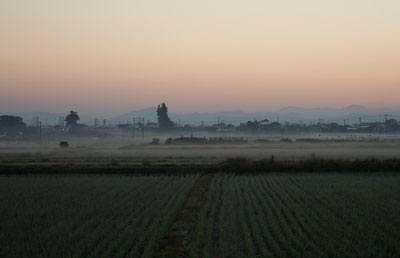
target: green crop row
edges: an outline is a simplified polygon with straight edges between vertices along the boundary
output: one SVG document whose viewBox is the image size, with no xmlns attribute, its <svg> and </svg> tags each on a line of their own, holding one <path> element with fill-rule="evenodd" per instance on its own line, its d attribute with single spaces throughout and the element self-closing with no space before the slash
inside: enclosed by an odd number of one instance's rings
<svg viewBox="0 0 400 258">
<path fill-rule="evenodd" d="M 196 179 L 198 175 L 180 176 L 81 176 L 61 175 L 59 176 L 16 176 L 0 177 L 0 202 L 1 206 L 0 219 L 0 257 L 151 257 L 175 216 Z"/>
<path fill-rule="evenodd" d="M 400 176 L 392 174 L 376 175 L 367 174 L 361 175 L 276 174 L 264 175 L 241 175 L 228 173 L 216 175 L 212 183 L 208 201 L 202 212 L 200 221 L 191 241 L 190 248 L 192 257 L 400 257 L 400 216 Z"/>
<path fill-rule="evenodd" d="M 183 244 L 192 258 L 280 257 L 400 257 L 400 176 L 396 173 L 321 174 L 315 173 L 279 173 L 261 174 L 215 173 L 211 181 L 204 206 L 199 210 L 196 225 L 193 232 L 185 232 L 185 224 L 181 220 L 180 227 L 189 237 Z M 199 193 L 191 191 L 199 178 L 200 174 L 139 176 L 117 175 L 24 175 L 0 176 L 0 257 L 141 257 L 148 258 L 155 257 L 164 237 L 173 235 L 168 233 L 188 197 Z"/>
</svg>

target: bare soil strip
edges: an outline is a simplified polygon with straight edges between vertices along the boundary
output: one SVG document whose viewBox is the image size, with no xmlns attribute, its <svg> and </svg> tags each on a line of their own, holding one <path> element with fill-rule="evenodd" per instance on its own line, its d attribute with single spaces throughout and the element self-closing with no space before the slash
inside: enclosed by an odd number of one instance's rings
<svg viewBox="0 0 400 258">
<path fill-rule="evenodd" d="M 161 242 L 160 249 L 156 251 L 153 257 L 162 258 L 180 258 L 189 257 L 188 248 L 189 240 L 194 231 L 202 208 L 205 204 L 212 179 L 214 175 L 206 173 L 200 176 L 184 203 L 175 220 L 171 225 L 169 230 Z"/>
</svg>

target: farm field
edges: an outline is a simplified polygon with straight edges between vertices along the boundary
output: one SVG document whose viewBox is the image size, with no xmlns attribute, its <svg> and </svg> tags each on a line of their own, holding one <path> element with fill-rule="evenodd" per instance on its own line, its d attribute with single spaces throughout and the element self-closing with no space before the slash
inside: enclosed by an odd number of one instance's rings
<svg viewBox="0 0 400 258">
<path fill-rule="evenodd" d="M 219 174 L 213 179 L 206 206 L 202 211 L 197 228 L 190 246 L 191 257 L 400 257 L 400 176 L 388 175 L 361 175 L 309 174 L 295 175 L 291 174 L 275 175 L 237 175 Z"/>
<path fill-rule="evenodd" d="M 245 174 L 217 173 L 204 175 L 192 173 L 185 175 L 47 175 L 14 175 L 0 176 L 0 257 L 176 257 L 184 252 L 184 257 L 379 257 L 400 257 L 400 176 L 396 173 L 321 174 L 315 173 L 295 173 Z M 158 252 L 164 243 L 168 243 L 185 250 Z M 180 239 L 171 228 L 176 227 L 184 238 Z M 199 200 L 199 195 L 204 196 L 204 201 Z M 174 238 L 181 243 L 173 244 Z M 203 185 L 196 188 L 200 181 Z"/>
<path fill-rule="evenodd" d="M 142 140 L 129 138 L 113 139 L 89 139 L 73 138 L 69 139 L 70 146 L 64 150 L 59 147 L 59 141 L 45 140 L 41 142 L 8 142 L 0 141 L 0 165 L 9 165 L 18 166 L 31 165 L 38 166 L 52 164 L 64 166 L 77 163 L 90 166 L 105 166 L 117 163 L 124 165 L 140 165 L 147 162 L 153 165 L 167 165 L 171 164 L 182 165 L 205 164 L 215 164 L 231 157 L 245 157 L 253 159 L 269 158 L 272 154 L 278 160 L 302 160 L 314 157 L 329 159 L 357 159 L 376 158 L 381 159 L 400 158 L 400 137 L 396 135 L 389 138 L 379 138 L 379 140 L 356 140 L 309 142 L 280 142 L 278 139 L 288 137 L 294 139 L 312 137 L 308 135 L 297 136 L 283 135 L 276 139 L 269 136 L 263 136 L 267 142 L 256 142 L 257 137 L 251 138 L 245 135 L 238 135 L 250 139 L 247 144 L 177 145 L 167 145 L 163 143 L 159 145 L 150 145 L 151 139 Z M 320 139 L 316 137 L 311 139 Z"/>
<path fill-rule="evenodd" d="M 0 257 L 151 257 L 160 239 L 165 233 L 183 202 L 186 194 L 191 188 L 198 175 L 176 176 L 108 176 L 95 175 L 91 176 L 80 175 L 76 176 L 67 175 L 59 176 L 0 176 Z"/>
</svg>

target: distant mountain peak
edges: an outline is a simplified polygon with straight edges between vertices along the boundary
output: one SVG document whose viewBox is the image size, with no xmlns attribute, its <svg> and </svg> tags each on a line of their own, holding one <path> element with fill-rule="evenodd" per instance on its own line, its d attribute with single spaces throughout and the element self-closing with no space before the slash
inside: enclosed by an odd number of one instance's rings
<svg viewBox="0 0 400 258">
<path fill-rule="evenodd" d="M 365 107 L 360 105 L 350 105 L 346 107 L 345 106 L 344 110 L 359 111 L 368 111 L 368 108 Z"/>
<path fill-rule="evenodd" d="M 290 106 L 286 107 L 285 107 L 279 110 L 281 112 L 293 112 L 304 111 L 305 109 L 304 107 Z"/>
<path fill-rule="evenodd" d="M 355 104 L 347 106 L 347 108 L 365 108 L 365 107 L 360 105 Z"/>
</svg>

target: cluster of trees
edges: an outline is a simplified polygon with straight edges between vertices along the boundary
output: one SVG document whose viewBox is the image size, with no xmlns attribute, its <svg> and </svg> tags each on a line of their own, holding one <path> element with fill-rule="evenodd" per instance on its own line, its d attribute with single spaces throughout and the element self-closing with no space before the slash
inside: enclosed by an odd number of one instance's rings
<svg viewBox="0 0 400 258">
<path fill-rule="evenodd" d="M 271 122 L 267 119 L 265 119 L 260 121 L 256 120 L 252 121 L 248 121 L 247 123 L 241 123 L 237 128 L 237 130 L 242 131 L 249 131 L 253 132 L 262 131 L 279 131 L 281 128 L 281 124 L 278 122 Z"/>
<path fill-rule="evenodd" d="M 5 115 L 1 115 L 3 116 L 0 116 L 0 128 L 11 128 L 9 127 L 16 128 L 22 128 L 26 126 L 21 117 Z"/>
<path fill-rule="evenodd" d="M 175 124 L 173 122 L 169 117 L 168 114 L 168 109 L 165 103 L 163 103 L 157 106 L 157 114 L 158 124 L 160 128 L 164 128 L 165 129 L 174 127 Z M 77 126 L 80 119 L 80 118 L 77 112 L 71 110 L 69 114 L 65 117 L 66 126 Z"/>
<path fill-rule="evenodd" d="M 0 116 L 0 132 L 1 134 L 5 134 L 12 135 L 22 131 L 25 129 L 26 125 L 23 121 L 21 117 L 5 115 L 1 115 L 3 116 Z"/>
<path fill-rule="evenodd" d="M 12 138 L 23 137 L 41 134 L 41 127 L 39 123 L 33 127 L 39 127 L 39 131 L 37 128 L 30 128 L 24 123 L 22 118 L 18 116 L 4 115 L 0 115 L 0 138 Z M 72 127 L 77 126 L 80 119 L 78 113 L 74 111 L 70 111 L 70 113 L 66 116 L 65 121 L 67 126 Z"/>
<path fill-rule="evenodd" d="M 16 116 L 12 116 L 2 115 L 4 116 L 0 116 L 0 136 L 6 136 L 4 135 L 11 136 L 16 136 L 20 134 L 21 135 L 27 125 L 23 122 L 21 117 Z"/>
<path fill-rule="evenodd" d="M 17 116 L 3 115 L 0 118 L 0 135 L 6 134 L 9 135 L 15 134 L 17 132 L 21 132 L 28 126 L 24 123 L 22 118 Z M 165 103 L 163 103 L 157 106 L 157 112 L 158 124 L 160 128 L 166 129 L 174 127 L 175 125 L 168 115 L 168 109 Z M 80 119 L 78 112 L 71 110 L 65 119 L 66 126 L 71 128 L 79 126 L 78 122 Z"/>
</svg>

